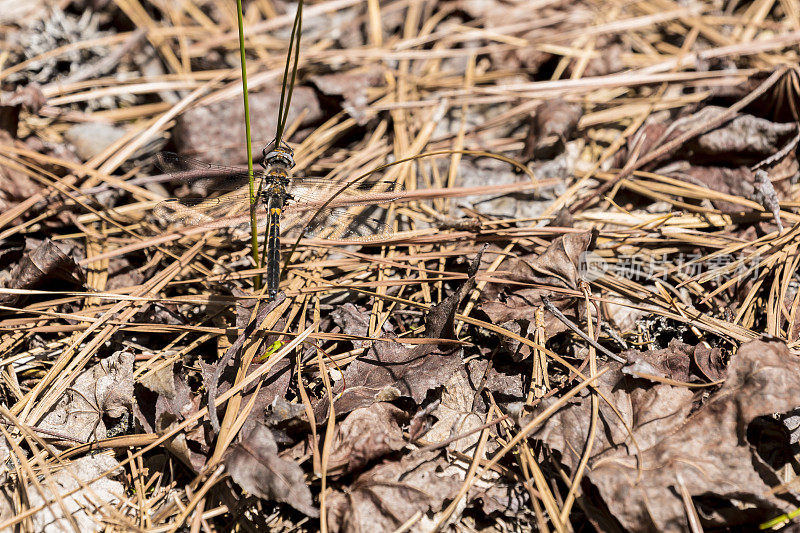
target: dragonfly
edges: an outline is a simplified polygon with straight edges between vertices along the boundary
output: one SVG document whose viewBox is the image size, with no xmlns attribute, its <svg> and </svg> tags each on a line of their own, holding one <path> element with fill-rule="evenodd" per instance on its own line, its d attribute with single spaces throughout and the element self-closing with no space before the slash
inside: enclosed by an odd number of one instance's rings
<svg viewBox="0 0 800 533">
<path fill-rule="evenodd" d="M 290 37 L 284 70 L 275 139 L 263 149 L 260 173 L 212 164 L 166 152 L 156 156 L 156 165 L 176 180 L 190 184 L 202 181 L 208 190 L 233 191 L 218 197 L 191 199 L 168 199 L 156 205 L 154 211 L 157 216 L 180 225 L 226 226 L 250 213 L 252 254 L 254 261 L 259 265 L 256 230 L 267 220 L 262 262 L 267 270 L 267 295 L 271 300 L 277 296 L 280 278 L 280 237 L 284 230 L 298 229 L 300 236 L 305 236 L 352 241 L 374 241 L 391 233 L 391 228 L 383 222 L 364 214 L 368 207 L 358 214 L 349 212 L 351 206 L 366 206 L 392 201 L 402 189 L 398 182 L 371 178 L 375 173 L 367 173 L 349 182 L 310 177 L 293 177 L 291 172 L 295 165 L 294 153 L 284 140 L 292 94 L 297 75 L 302 24 L 303 0 L 299 0 Z M 249 133 L 249 112 L 246 87 L 244 89 L 247 154 L 252 153 Z M 264 208 L 266 215 L 259 224 L 252 216 Z M 383 195 L 380 202 L 368 197 L 370 192 Z"/>
<path fill-rule="evenodd" d="M 295 234 L 305 237 L 361 242 L 381 240 L 394 232 L 385 222 L 371 216 L 370 209 L 362 207 L 362 213 L 351 213 L 349 208 L 357 206 L 372 206 L 397 199 L 404 188 L 395 180 L 377 179 L 368 174 L 348 182 L 315 177 L 293 176 L 291 171 L 295 165 L 294 152 L 284 141 L 277 146 L 274 141 L 262 151 L 261 170 L 255 177 L 257 195 L 255 209 L 264 211 L 266 215 L 259 225 L 266 226 L 265 256 L 267 296 L 272 300 L 277 296 L 280 278 L 280 236 Z M 206 190 L 233 191 L 217 197 L 168 199 L 156 204 L 154 214 L 170 223 L 186 226 L 226 227 L 242 223 L 245 214 L 250 213 L 249 174 L 246 170 L 209 163 L 169 152 L 162 152 L 156 156 L 155 164 L 176 181 L 189 185 L 201 184 Z"/>
</svg>

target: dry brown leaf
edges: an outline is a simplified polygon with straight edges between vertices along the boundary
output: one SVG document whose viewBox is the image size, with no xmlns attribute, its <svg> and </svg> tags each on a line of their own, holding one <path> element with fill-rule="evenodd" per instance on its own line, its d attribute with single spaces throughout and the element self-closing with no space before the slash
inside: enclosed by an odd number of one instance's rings
<svg viewBox="0 0 800 533">
<path fill-rule="evenodd" d="M 224 391 L 234 382 L 236 370 L 232 370 L 227 381 L 220 382 L 224 372 L 241 356 L 241 351 L 246 341 L 256 333 L 270 312 L 282 303 L 285 299 L 285 294 L 279 294 L 275 300 L 259 306 L 254 318 L 251 313 L 256 302 L 252 299 L 242 300 L 237 307 L 237 325 L 243 329 L 236 339 L 226 351 L 223 357 L 210 365 L 201 364 L 204 384 L 207 391 L 207 397 L 209 409 L 209 420 L 214 431 L 218 433 L 220 426 L 215 401 L 220 390 Z M 290 375 L 288 366 L 292 363 L 285 359 L 281 364 L 272 369 L 267 377 L 268 382 L 274 386 L 271 390 L 273 398 L 266 393 L 260 397 L 263 401 L 255 411 L 263 413 L 263 409 L 267 403 L 273 402 L 274 396 L 281 395 L 281 388 L 285 392 L 284 382 L 287 386 Z M 269 344 L 265 338 L 254 355 L 255 360 L 268 349 Z M 256 364 L 250 371 L 254 371 Z"/>
<path fill-rule="evenodd" d="M 232 445 L 224 458 L 224 463 L 233 480 L 248 492 L 266 500 L 285 503 L 311 517 L 319 517 L 319 511 L 314 507 L 310 491 L 304 482 L 303 471 L 297 463 L 278 457 L 278 448 L 270 430 L 266 426 L 258 424 L 248 436 L 240 442 Z"/>
<path fill-rule="evenodd" d="M 349 302 L 346 302 L 332 310 L 331 315 L 331 320 L 339 327 L 341 331 L 349 335 L 364 336 L 368 336 L 369 326 L 369 317 L 370 313 L 364 309 L 360 308 Z M 355 348 L 360 348 L 364 346 L 365 342 L 356 340 L 353 344 Z"/>
<path fill-rule="evenodd" d="M 46 239 L 30 253 L 27 253 L 11 272 L 9 288 L 18 289 L 34 289 L 46 282 L 60 281 L 82 286 L 85 282 L 85 277 L 81 268 L 55 244 L 50 239 Z M 0 302 L 4 305 L 13 305 L 21 299 L 21 295 L 11 294 L 0 294 Z"/>
<path fill-rule="evenodd" d="M 704 343 L 700 343 L 693 349 L 693 360 L 702 374 L 708 379 L 712 381 L 716 381 L 724 378 L 726 372 L 725 367 L 725 363 L 720 349 L 707 347 Z"/>
<path fill-rule="evenodd" d="M 541 254 L 508 259 L 502 267 L 508 278 L 512 280 L 549 286 L 577 290 L 580 279 L 582 254 L 590 248 L 593 238 L 592 232 L 566 234 L 555 239 Z M 498 294 L 487 291 L 482 295 L 480 308 L 489 318 L 492 323 L 497 324 L 521 336 L 525 336 L 532 333 L 535 326 L 534 316 L 537 307 L 542 306 L 541 296 L 549 297 L 568 316 L 576 314 L 567 308 L 574 300 L 562 292 L 544 288 L 530 288 L 516 289 L 511 285 L 503 292 Z M 517 359 L 527 358 L 530 354 L 530 347 L 504 336 L 501 340 L 506 351 L 515 355 Z M 565 325 L 550 313 L 545 313 L 545 326 L 548 336 L 566 330 Z"/>
<path fill-rule="evenodd" d="M 43 418 L 37 427 L 58 440 L 62 438 L 69 444 L 89 442 L 107 437 L 106 417 L 118 419 L 132 410 L 133 390 L 133 354 L 126 352 L 116 352 L 115 354 L 79 374 L 72 385 L 49 412 Z"/>
<path fill-rule="evenodd" d="M 379 402 L 371 406 L 354 410 L 337 426 L 332 447 L 332 452 L 328 461 L 329 473 L 345 473 L 362 470 L 367 464 L 385 455 L 403 448 L 406 443 L 400 425 L 407 421 L 408 416 L 405 412 L 389 403 Z"/>
<path fill-rule="evenodd" d="M 136 388 L 136 402 L 134 412 L 136 419 L 147 432 L 154 432 L 160 435 L 170 432 L 173 428 L 198 411 L 200 398 L 193 394 L 183 375 L 170 364 L 160 369 L 139 383 L 143 386 Z M 165 443 L 165 447 L 188 467 L 198 473 L 205 464 L 209 447 L 206 441 L 204 426 L 200 425 L 189 431 L 180 431 Z"/>
<path fill-rule="evenodd" d="M 665 154 L 646 165 L 643 169 L 650 170 L 662 167 L 669 161 L 686 161 L 692 166 L 698 165 L 728 167 L 744 166 L 749 167 L 778 152 L 797 131 L 794 123 L 776 123 L 766 119 L 747 114 L 740 113 L 720 126 L 690 139 L 677 150 Z M 687 132 L 700 127 L 724 113 L 726 108 L 711 105 L 700 108 L 697 112 L 674 119 L 670 117 L 666 122 L 646 123 L 629 141 L 627 149 L 618 153 L 615 159 L 615 165 L 620 167 L 626 164 L 631 153 L 637 151 L 642 156 L 657 149 L 661 146 Z"/>
<path fill-rule="evenodd" d="M 519 371 L 519 366 L 515 364 L 506 365 L 506 367 L 498 368 L 493 364 L 487 371 L 488 361 L 479 359 L 474 359 L 467 362 L 467 367 L 470 377 L 470 382 L 476 387 L 480 386 L 484 389 L 490 391 L 503 399 L 507 398 L 514 401 L 520 401 L 525 399 L 525 377 Z"/>
<path fill-rule="evenodd" d="M 592 456 L 596 460 L 614 452 L 616 446 L 625 446 L 634 451 L 625 424 L 633 430 L 639 445 L 643 448 L 651 446 L 681 425 L 691 410 L 693 394 L 689 389 L 660 384 L 652 385 L 647 381 L 624 374 L 619 363 L 609 363 L 610 369 L 598 381 L 598 387 L 619 411 L 625 423 L 622 422 L 609 404 L 601 401 L 599 406 L 602 431 L 596 432 Z M 588 392 L 563 407 L 534 433 L 534 437 L 548 444 L 551 449 L 558 452 L 560 462 L 570 469 L 577 465 L 590 428 L 591 410 Z M 520 421 L 523 426 L 529 418 L 558 401 L 557 398 L 545 398 L 533 414 Z"/>
<path fill-rule="evenodd" d="M 672 172 L 670 176 L 723 193 L 749 199 L 755 197 L 755 178 L 753 172 L 746 166 L 732 168 L 720 166 L 693 166 L 683 172 Z M 726 213 L 740 213 L 747 210 L 743 205 L 723 200 L 712 199 L 713 206 Z"/>
<path fill-rule="evenodd" d="M 718 502 L 714 506 L 700 509 L 704 527 L 730 527 L 738 524 L 753 528 L 762 520 L 797 507 L 798 501 L 793 495 L 781 500 L 769 490 L 780 483 L 780 477 L 748 441 L 748 429 L 757 418 L 794 411 L 800 403 L 797 393 L 800 388 L 800 360 L 793 356 L 782 342 L 753 341 L 742 346 L 730 361 L 726 383 L 700 409 L 678 425 L 669 423 L 673 430 L 665 432 L 663 426 L 670 416 L 670 410 L 663 410 L 663 418 L 646 428 L 638 427 L 636 434 L 643 451 L 640 461 L 643 469 L 641 479 L 637 479 L 636 459 L 630 446 L 621 447 L 611 453 L 593 459 L 587 476 L 615 518 L 631 531 L 685 531 L 687 527 L 684 507 L 677 489 L 678 475 L 692 497 Z M 638 407 L 634 412 L 637 419 L 640 415 Z M 677 416 L 686 415 L 683 409 Z"/>
<path fill-rule="evenodd" d="M 671 339 L 667 348 L 659 350 L 651 350 L 644 352 L 637 350 L 629 350 L 621 354 L 629 362 L 624 370 L 632 369 L 638 363 L 646 363 L 652 371 L 641 370 L 645 373 L 651 373 L 657 376 L 683 382 L 693 381 L 695 377 L 701 377 L 691 365 L 693 358 L 699 356 L 704 365 L 709 365 L 709 358 L 713 356 L 717 359 L 721 358 L 719 349 L 707 349 L 700 344 L 692 346 L 675 339 Z M 706 371 L 713 372 L 710 367 L 706 366 Z M 720 369 L 718 367 L 715 372 L 719 373 Z"/>
<path fill-rule="evenodd" d="M 566 144 L 572 136 L 583 114 L 583 110 L 580 104 L 571 103 L 559 98 L 550 101 L 538 107 L 536 111 L 531 118 L 528 135 L 525 142 L 525 146 L 521 157 L 523 161 L 529 161 L 534 158 L 539 159 L 551 159 L 564 150 Z"/>
<path fill-rule="evenodd" d="M 417 532 L 430 530 L 434 523 L 425 518 L 426 513 L 440 511 L 448 500 L 456 494 L 461 483 L 457 476 L 441 474 L 446 464 L 433 453 L 417 453 L 404 456 L 400 461 L 387 462 L 359 475 L 349 492 L 333 492 L 327 497 L 328 513 L 328 528 L 332 533 L 378 531 L 393 531 L 419 512 L 424 516 L 409 531 Z"/>
<path fill-rule="evenodd" d="M 426 440 L 432 443 L 436 443 L 444 441 L 455 435 L 467 433 L 483 424 L 485 418 L 473 410 L 476 391 L 471 385 L 465 369 L 460 367 L 444 385 L 441 401 L 438 406 L 432 413 L 438 420 L 425 435 Z M 466 453 L 468 449 L 476 444 L 480 436 L 477 432 L 451 443 L 446 447 L 450 450 Z"/>
<path fill-rule="evenodd" d="M 335 403 L 336 414 L 343 414 L 358 408 L 368 406 L 378 401 L 390 401 L 401 396 L 411 397 L 418 405 L 424 400 L 429 390 L 439 387 L 462 365 L 460 347 L 440 347 L 430 344 L 422 344 L 409 349 L 399 342 L 377 342 L 367 354 L 351 363 L 344 371 L 344 381 L 348 388 L 342 392 Z M 481 251 L 469 267 L 469 279 L 456 291 L 430 309 L 425 321 L 425 336 L 432 338 L 454 338 L 454 319 L 459 303 L 473 287 L 482 252 Z M 325 398 L 314 407 L 317 420 L 323 420 L 327 414 L 328 404 Z"/>
<path fill-rule="evenodd" d="M 126 496 L 123 484 L 103 474 L 110 470 L 115 470 L 119 463 L 112 457 L 106 454 L 97 454 L 80 458 L 53 473 L 51 479 L 52 485 L 39 479 L 40 490 L 32 485 L 25 488 L 28 507 L 32 509 L 43 507 L 40 511 L 34 513 L 29 524 L 33 531 L 44 533 L 58 533 L 75 531 L 69 520 L 65 515 L 65 510 L 78 527 L 80 532 L 104 531 L 105 527 L 96 511 L 100 505 L 117 506 Z M 17 515 L 8 498 L 1 498 L 0 503 L 0 521 L 5 522 Z M 59 503 L 52 503 L 59 496 Z M 115 476 L 122 469 L 116 469 Z M 53 493 L 54 487 L 58 494 Z"/>
<path fill-rule="evenodd" d="M 771 155 L 779 150 L 797 131 L 795 123 L 776 123 L 766 119 L 747 114 L 740 114 L 722 126 L 701 135 L 687 144 L 686 148 L 698 156 L 733 156 L 737 158 L 750 158 L 759 160 Z M 726 109 L 713 106 L 709 106 L 697 113 L 698 121 L 710 119 L 721 113 Z"/>
</svg>

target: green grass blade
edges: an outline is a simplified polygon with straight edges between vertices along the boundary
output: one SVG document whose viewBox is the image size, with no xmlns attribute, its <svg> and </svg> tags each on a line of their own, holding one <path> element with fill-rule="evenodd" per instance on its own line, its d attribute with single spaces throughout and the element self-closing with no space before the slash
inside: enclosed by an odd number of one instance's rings
<svg viewBox="0 0 800 533">
<path fill-rule="evenodd" d="M 238 33 L 241 63 L 243 98 L 244 107 L 245 127 L 247 157 L 249 180 L 249 186 L 251 225 L 251 252 L 256 268 L 260 267 L 258 248 L 257 216 L 255 207 L 257 198 L 255 189 L 250 118 L 248 92 L 246 68 L 246 60 L 244 36 L 242 1 L 237 0 Z M 261 275 L 259 274 L 254 277 L 254 286 L 257 291 L 261 286 Z"/>
<path fill-rule="evenodd" d="M 278 119 L 275 140 L 275 147 L 280 146 L 286 127 L 293 89 L 295 83 L 299 60 L 299 49 L 302 31 L 302 16 L 303 0 L 299 0 L 298 6 L 290 37 L 282 84 L 281 97 L 278 112 Z M 289 81 L 289 76 L 290 66 L 291 64 L 291 81 Z"/>
</svg>

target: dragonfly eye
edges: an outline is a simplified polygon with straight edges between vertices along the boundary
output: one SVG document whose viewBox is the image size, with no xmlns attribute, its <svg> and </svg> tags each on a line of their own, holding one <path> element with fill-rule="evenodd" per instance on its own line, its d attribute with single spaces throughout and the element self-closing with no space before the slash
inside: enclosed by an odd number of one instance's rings
<svg viewBox="0 0 800 533">
<path fill-rule="evenodd" d="M 295 164 L 291 151 L 287 152 L 281 149 L 277 149 L 265 154 L 263 164 L 265 167 L 274 164 L 278 164 L 288 169 L 294 168 Z"/>
<path fill-rule="evenodd" d="M 294 168 L 295 164 L 293 156 L 293 151 L 289 146 L 289 145 L 282 141 L 279 146 L 275 147 L 275 139 L 262 149 L 263 158 L 261 164 L 265 169 L 270 165 L 274 164 L 278 164 L 288 169 Z"/>
</svg>

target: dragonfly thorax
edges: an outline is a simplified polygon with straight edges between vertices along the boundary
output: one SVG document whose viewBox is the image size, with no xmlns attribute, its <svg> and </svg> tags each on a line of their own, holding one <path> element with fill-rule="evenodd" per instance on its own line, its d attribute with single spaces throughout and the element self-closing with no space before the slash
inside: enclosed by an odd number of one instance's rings
<svg viewBox="0 0 800 533">
<path fill-rule="evenodd" d="M 268 147 L 264 149 L 264 157 L 261 163 L 264 168 L 264 184 L 261 193 L 261 199 L 268 208 L 278 207 L 283 208 L 291 198 L 291 196 L 288 191 L 290 184 L 289 172 L 295 164 L 292 150 L 284 142 L 281 145 L 267 152 Z"/>
<path fill-rule="evenodd" d="M 272 207 L 284 207 L 292 197 L 288 191 L 290 182 L 286 173 L 274 172 L 266 175 L 266 179 L 264 187 L 261 191 L 261 200 L 268 209 Z"/>
</svg>

